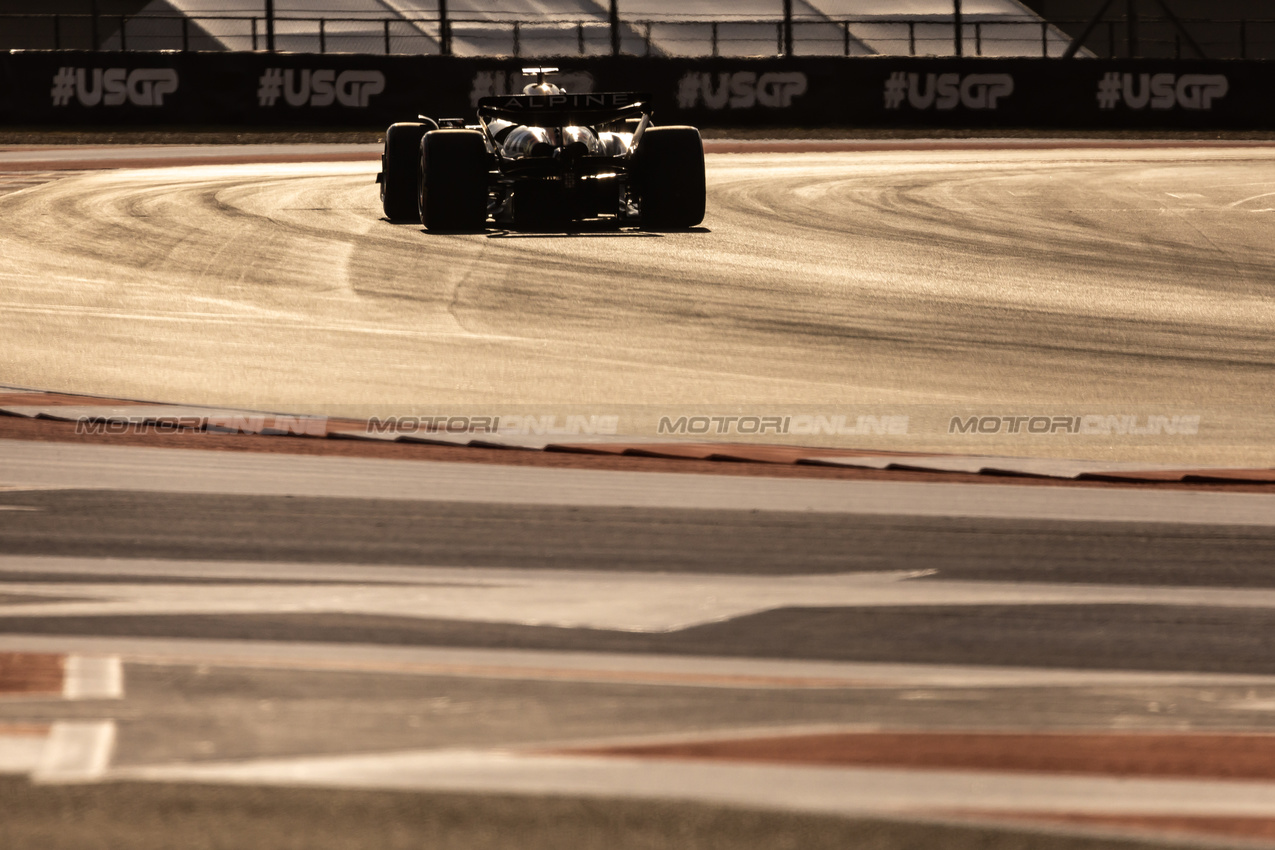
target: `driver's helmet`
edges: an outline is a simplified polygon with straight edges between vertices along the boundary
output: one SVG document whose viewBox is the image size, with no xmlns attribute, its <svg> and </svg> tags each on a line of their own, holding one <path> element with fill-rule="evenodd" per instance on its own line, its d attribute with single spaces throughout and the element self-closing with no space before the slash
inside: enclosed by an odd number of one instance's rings
<svg viewBox="0 0 1275 850">
<path fill-rule="evenodd" d="M 524 95 L 533 95 L 538 96 L 563 94 L 564 92 L 560 87 L 554 84 L 546 82 L 532 83 L 524 87 L 523 92 Z"/>
</svg>

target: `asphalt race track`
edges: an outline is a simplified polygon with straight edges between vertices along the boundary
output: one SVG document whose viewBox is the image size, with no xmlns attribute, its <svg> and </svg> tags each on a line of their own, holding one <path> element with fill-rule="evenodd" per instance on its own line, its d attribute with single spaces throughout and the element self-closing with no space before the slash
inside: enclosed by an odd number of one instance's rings
<svg viewBox="0 0 1275 850">
<path fill-rule="evenodd" d="M 563 469 L 0 440 L 0 774 L 8 809 L 0 825 L 5 847 L 289 847 L 786 847 L 1127 848 L 1187 843 L 1250 846 L 1275 841 L 1275 575 L 1272 495 L 988 484 L 906 484 Z M 1023 519 L 1023 504 L 1064 504 L 1075 495 L 1093 506 L 1088 519 Z"/>
<path fill-rule="evenodd" d="M 0 420 L 0 847 L 24 850 L 107 848 L 606 848 L 1058 850 L 1275 846 L 1275 498 L 1266 485 L 1131 485 L 996 478 L 850 477 L 846 469 L 728 475 L 701 463 L 657 468 L 520 451 L 474 463 L 476 449 L 404 446 L 280 437 L 266 450 L 200 432 L 145 446 L 15 415 Z M 615 230 L 439 236 L 381 219 L 367 148 L 0 150 L 0 410 L 37 404 L 36 390 L 346 416 L 452 410 L 720 411 L 856 411 L 909 416 L 907 433 L 838 435 L 841 445 L 1272 468 L 1270 406 L 1275 148 L 1262 145 L 1076 145 L 981 143 L 841 145 L 830 151 L 709 154 L 709 217 L 694 233 Z M 956 415 L 1199 415 L 1192 434 L 947 434 L 946 421 Z"/>
<path fill-rule="evenodd" d="M 633 230 L 440 236 L 382 220 L 373 180 L 375 162 L 230 164 L 74 173 L 33 171 L 32 156 L 65 170 L 67 153 L 16 153 L 21 188 L 0 197 L 0 300 L 6 316 L 5 381 L 15 385 L 136 398 L 346 415 L 522 409 L 600 412 L 727 410 L 820 413 L 849 406 L 861 413 L 910 415 L 909 440 L 868 440 L 887 448 L 1132 459 L 1182 464 L 1269 465 L 1272 427 L 1262 412 L 1275 359 L 1275 311 L 1268 291 L 1275 274 L 1269 231 L 1275 203 L 1275 151 L 1266 146 L 1182 147 L 1150 143 L 1142 147 L 1060 149 L 953 144 L 954 150 L 895 150 L 709 155 L 709 215 L 697 232 L 653 234 Z M 1198 432 L 1166 438 L 949 434 L 952 415 L 1197 415 Z"/>
</svg>

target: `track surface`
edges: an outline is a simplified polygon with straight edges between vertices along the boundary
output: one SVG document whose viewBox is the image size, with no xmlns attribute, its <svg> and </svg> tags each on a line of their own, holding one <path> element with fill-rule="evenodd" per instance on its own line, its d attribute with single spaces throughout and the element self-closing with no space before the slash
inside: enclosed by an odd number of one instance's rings
<svg viewBox="0 0 1275 850">
<path fill-rule="evenodd" d="M 561 846 L 1086 848 L 1124 847 L 1118 835 L 1222 845 L 1233 839 L 1274 841 L 1275 597 L 1271 496 L 609 472 L 0 441 L 0 612 L 0 772 L 31 772 L 46 785 L 0 782 L 22 813 L 0 821 L 7 848 L 79 848 L 90 834 L 123 846 L 418 847 L 423 835 L 457 847 Z M 59 688 L 30 652 L 71 653 L 66 669 L 114 659 L 119 672 Z M 1077 492 L 1091 508 L 1068 520 L 1031 517 L 1053 498 L 1057 514 Z M 98 781 L 78 790 L 57 781 Z"/>
<path fill-rule="evenodd" d="M 5 848 L 160 847 L 788 847 L 1101 848 L 1275 841 L 1274 495 L 722 476 L 199 451 L 187 450 L 0 439 L 0 766 Z M 901 150 L 710 157 L 710 216 L 701 232 L 437 235 L 379 220 L 368 164 L 211 164 L 86 173 L 21 171 L 0 197 L 1 382 L 111 395 L 356 415 L 419 408 L 810 410 L 906 413 L 917 426 L 908 446 L 1147 458 L 1270 465 L 1269 417 L 1260 418 L 1273 350 L 1266 198 L 1275 170 L 1270 150 L 1159 147 L 1145 150 Z M 956 413 L 1198 413 L 1203 427 L 1193 438 L 937 437 L 920 426 Z"/>
<path fill-rule="evenodd" d="M 709 215 L 699 232 L 668 234 L 606 231 L 439 236 L 381 220 L 370 163 L 224 165 L 109 171 L 67 176 L 0 196 L 0 299 L 7 318 L 5 378 L 13 384 L 133 397 L 347 415 L 504 409 L 644 413 L 648 419 L 679 410 L 910 414 L 908 440 L 856 436 L 851 443 L 954 451 L 1120 457 L 1184 464 L 1271 465 L 1272 426 L 1260 413 L 1275 361 L 1275 310 L 1268 292 L 1275 262 L 1268 235 L 1275 202 L 1275 152 L 1268 148 L 1149 147 L 1142 150 L 906 150 L 709 156 Z M 953 414 L 1090 414 L 1200 415 L 1200 433 L 1187 437 L 950 436 L 946 427 Z"/>
</svg>

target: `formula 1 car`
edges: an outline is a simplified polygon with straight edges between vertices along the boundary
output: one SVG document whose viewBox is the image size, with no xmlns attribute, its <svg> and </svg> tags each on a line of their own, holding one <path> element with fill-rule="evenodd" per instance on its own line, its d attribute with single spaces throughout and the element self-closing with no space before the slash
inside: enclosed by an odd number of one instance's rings
<svg viewBox="0 0 1275 850">
<path fill-rule="evenodd" d="M 524 94 L 481 98 L 477 110 L 477 125 L 466 125 L 462 118 L 395 123 L 387 129 L 381 172 L 377 177 L 385 214 L 390 221 L 419 221 L 430 231 L 474 232 L 484 230 L 489 220 L 523 229 L 565 228 L 585 219 L 608 219 L 652 230 L 686 229 L 701 223 L 705 212 L 705 179 L 703 147 L 698 129 L 687 126 L 653 126 L 649 94 L 628 92 L 569 94 L 544 79 L 556 69 L 524 69 L 524 74 L 539 74 L 540 81 L 524 87 Z"/>
</svg>

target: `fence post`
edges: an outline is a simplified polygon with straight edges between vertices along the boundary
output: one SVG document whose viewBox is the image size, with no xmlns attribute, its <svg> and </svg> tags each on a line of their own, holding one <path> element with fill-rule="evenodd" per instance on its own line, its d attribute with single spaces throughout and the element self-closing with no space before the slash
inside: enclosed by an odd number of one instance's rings
<svg viewBox="0 0 1275 850">
<path fill-rule="evenodd" d="M 1138 47 L 1137 24 L 1138 26 L 1136 0 L 1127 0 L 1127 10 L 1126 14 L 1127 24 L 1127 42 L 1128 58 L 1136 58 L 1138 51 Z"/>
<path fill-rule="evenodd" d="M 645 55 L 649 57 L 651 54 L 651 31 L 652 25 L 649 20 L 645 22 L 644 44 L 645 50 Z"/>
<path fill-rule="evenodd" d="M 251 25 L 252 50 L 254 51 L 258 50 L 258 18 L 254 16 L 250 19 Z"/>
<path fill-rule="evenodd" d="M 718 24 L 715 20 L 711 25 L 711 55 L 715 58 L 719 56 Z"/>
<path fill-rule="evenodd" d="M 53 22 L 54 28 L 54 48 L 60 50 L 61 48 L 61 34 L 60 15 L 55 13 Z"/>
<path fill-rule="evenodd" d="M 1041 21 L 1041 34 L 1042 58 L 1049 58 L 1048 29 L 1049 25 L 1047 21 Z"/>
<path fill-rule="evenodd" d="M 1063 53 L 1061 59 L 1073 59 L 1105 16 L 1108 10 L 1115 0 L 1103 0 L 1102 4 L 1094 14 L 1089 18 L 1082 31 L 1072 39 Z M 1114 59 L 1114 25 L 1109 20 L 1109 34 L 1112 42 L 1111 48 Z"/>
<path fill-rule="evenodd" d="M 975 22 L 974 26 L 975 30 L 975 40 L 976 56 L 982 56 L 981 31 L 981 22 Z"/>
<path fill-rule="evenodd" d="M 915 28 L 915 21 L 907 21 L 908 30 L 909 52 L 910 56 L 916 56 Z"/>
<path fill-rule="evenodd" d="M 440 53 L 448 57 L 452 52 L 450 24 L 447 7 L 447 0 L 439 0 L 438 10 L 439 18 L 439 37 Z"/>
<path fill-rule="evenodd" d="M 958 58 L 963 56 L 963 21 L 961 0 L 953 0 L 954 10 L 954 34 L 955 54 Z"/>
<path fill-rule="evenodd" d="M 320 54 L 324 54 L 326 51 L 326 43 L 325 22 L 325 18 L 319 18 L 319 50 Z"/>
<path fill-rule="evenodd" d="M 791 57 L 793 54 L 793 7 L 792 0 L 783 0 L 783 13 L 784 17 L 782 33 L 782 51 L 785 56 Z"/>
<path fill-rule="evenodd" d="M 620 21 L 618 5 L 618 0 L 610 0 L 609 9 L 610 39 L 611 37 L 611 52 L 612 56 L 619 56 L 621 52 L 621 38 Z"/>
<path fill-rule="evenodd" d="M 521 53 L 520 36 L 520 21 L 514 21 L 512 34 L 513 38 L 513 54 L 515 58 L 519 57 Z"/>
<path fill-rule="evenodd" d="M 274 4 L 274 0 L 265 0 L 266 30 L 266 50 L 271 53 L 275 52 Z"/>
<path fill-rule="evenodd" d="M 91 31 L 90 35 L 92 43 L 92 50 L 97 52 L 100 48 L 99 33 L 99 16 L 97 0 L 91 0 L 90 10 L 91 22 Z"/>
<path fill-rule="evenodd" d="M 843 21 L 843 56 L 850 56 L 850 25 L 848 20 Z"/>
<path fill-rule="evenodd" d="M 391 44 L 390 19 L 386 18 L 383 22 L 385 55 L 389 55 L 391 52 Z"/>
<path fill-rule="evenodd" d="M 1180 59 L 1180 42 L 1184 40 L 1198 57 L 1202 59 L 1208 58 L 1200 45 L 1181 21 L 1173 12 L 1164 0 L 1156 0 L 1164 16 L 1173 26 L 1175 31 L 1175 45 Z"/>
</svg>

